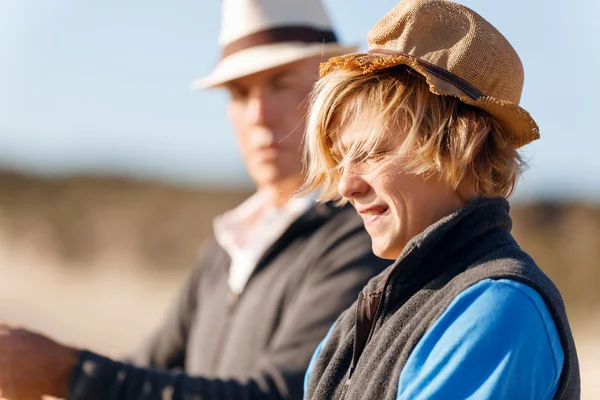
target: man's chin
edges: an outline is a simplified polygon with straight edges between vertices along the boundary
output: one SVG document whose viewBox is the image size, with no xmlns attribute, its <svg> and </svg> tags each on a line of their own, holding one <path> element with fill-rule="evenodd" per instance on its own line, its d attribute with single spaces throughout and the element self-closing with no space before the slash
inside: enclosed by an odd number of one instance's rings
<svg viewBox="0 0 600 400">
<path fill-rule="evenodd" d="M 302 181 L 300 174 L 295 174 L 287 173 L 276 168 L 263 171 L 259 174 L 254 174 L 252 178 L 258 188 L 265 188 L 269 187 L 273 188 L 282 187 L 288 187 L 293 184 L 300 186 Z"/>
</svg>

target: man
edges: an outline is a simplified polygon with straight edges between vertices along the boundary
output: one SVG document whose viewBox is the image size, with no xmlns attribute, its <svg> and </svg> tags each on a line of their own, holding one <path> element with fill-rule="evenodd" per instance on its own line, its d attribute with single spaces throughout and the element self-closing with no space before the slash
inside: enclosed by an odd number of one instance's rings
<svg viewBox="0 0 600 400">
<path fill-rule="evenodd" d="M 280 0 L 223 0 L 222 57 L 211 76 L 193 83 L 196 88 L 225 87 L 230 91 L 229 113 L 246 166 L 258 189 L 257 193 L 237 208 L 215 220 L 215 236 L 203 246 L 198 264 L 168 318 L 145 349 L 130 360 L 132 364 L 120 363 L 89 352 L 70 348 L 29 331 L 0 327 L 0 389 L 4 397 L 19 399 L 37 399 L 43 394 L 79 399 L 301 399 L 304 374 L 313 352 L 339 314 L 351 304 L 367 281 L 385 268 L 386 262 L 372 255 L 370 240 L 360 220 L 349 207 L 337 208 L 329 204 L 315 204 L 314 197 L 291 198 L 303 182 L 301 146 L 307 97 L 318 76 L 318 63 L 332 56 L 350 51 L 337 43 L 326 14 L 318 0 L 287 0 L 284 7 Z"/>
</svg>

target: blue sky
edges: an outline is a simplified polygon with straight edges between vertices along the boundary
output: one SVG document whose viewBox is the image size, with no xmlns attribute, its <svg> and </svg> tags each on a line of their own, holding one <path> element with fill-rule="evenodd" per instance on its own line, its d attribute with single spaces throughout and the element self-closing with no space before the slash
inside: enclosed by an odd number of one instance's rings
<svg viewBox="0 0 600 400">
<path fill-rule="evenodd" d="M 77 173 L 105 173 L 199 184 L 239 185 L 249 182 L 237 152 L 225 110 L 226 96 L 221 91 L 191 92 L 188 87 L 191 80 L 209 73 L 218 56 L 217 42 L 221 2 L 214 0 L 180 0 L 176 2 L 131 0 L 126 2 L 115 0 L 0 0 L 0 165 L 48 175 L 67 175 Z M 546 195 L 600 200 L 600 131 L 596 118 L 600 104 L 600 1 L 582 0 L 570 3 L 556 0 L 460 0 L 489 20 L 509 39 L 521 56 L 525 69 L 525 88 L 521 103 L 537 120 L 541 128 L 542 139 L 526 147 L 523 153 L 531 165 L 520 184 L 517 195 L 523 197 Z M 346 42 L 365 45 L 366 32 L 398 2 L 383 0 L 327 0 L 326 4 L 341 38 Z"/>
</svg>

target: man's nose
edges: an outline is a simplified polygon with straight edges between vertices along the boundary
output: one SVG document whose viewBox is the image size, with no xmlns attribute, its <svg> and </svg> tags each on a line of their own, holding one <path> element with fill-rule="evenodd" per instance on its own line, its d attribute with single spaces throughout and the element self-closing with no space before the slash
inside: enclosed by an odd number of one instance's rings
<svg viewBox="0 0 600 400">
<path fill-rule="evenodd" d="M 246 113 L 246 117 L 249 123 L 253 125 L 266 125 L 271 122 L 273 115 L 273 104 L 271 97 L 267 92 L 267 91 L 261 88 L 252 88 L 247 105 Z"/>
</svg>

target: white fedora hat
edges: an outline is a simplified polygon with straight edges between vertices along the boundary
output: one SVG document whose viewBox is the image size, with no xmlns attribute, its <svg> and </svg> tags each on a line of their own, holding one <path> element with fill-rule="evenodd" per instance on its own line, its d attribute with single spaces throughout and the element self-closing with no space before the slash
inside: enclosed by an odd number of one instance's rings
<svg viewBox="0 0 600 400">
<path fill-rule="evenodd" d="M 232 80 L 290 63 L 320 55 L 325 62 L 331 57 L 355 51 L 357 46 L 343 46 L 338 43 L 327 14 L 320 0 L 223 0 L 222 21 L 219 43 L 221 50 L 221 58 L 209 76 L 195 80 L 192 84 L 193 89 L 198 90 L 220 86 Z"/>
</svg>

